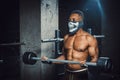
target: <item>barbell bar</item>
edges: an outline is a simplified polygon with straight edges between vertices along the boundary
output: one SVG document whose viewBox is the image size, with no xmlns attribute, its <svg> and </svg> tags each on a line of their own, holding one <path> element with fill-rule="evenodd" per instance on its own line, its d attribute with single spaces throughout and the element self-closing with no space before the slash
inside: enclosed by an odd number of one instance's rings
<svg viewBox="0 0 120 80">
<path fill-rule="evenodd" d="M 96 38 L 104 38 L 106 36 L 104 35 L 92 35 Z"/>
<path fill-rule="evenodd" d="M 44 39 L 40 41 L 42 42 L 52 42 L 63 41 L 65 39 L 61 38 L 56 38 L 52 39 Z M 93 37 L 98 38 L 104 38 L 106 36 L 104 35 L 93 35 Z"/>
<path fill-rule="evenodd" d="M 80 64 L 81 66 L 90 67 L 88 66 L 93 66 L 99 68 L 99 70 L 104 71 L 110 71 L 112 69 L 112 65 L 111 60 L 109 57 L 99 57 L 98 61 L 95 63 L 91 62 L 87 62 L 84 64 L 81 63 L 77 61 L 63 60 L 54 59 L 50 59 L 44 60 L 49 63 L 50 62 L 54 63 L 52 62 L 58 62 L 66 64 Z M 41 59 L 42 58 L 37 57 L 36 53 L 32 52 L 25 52 L 23 55 L 23 62 L 26 64 L 34 65 L 36 62 L 40 60 L 41 61 L 45 61 Z"/>
<path fill-rule="evenodd" d="M 52 42 L 63 41 L 65 39 L 61 38 L 56 38 L 52 39 L 46 39 L 40 40 L 43 42 Z"/>
<path fill-rule="evenodd" d="M 84 64 L 79 63 L 81 62 L 76 61 L 64 60 L 52 59 L 48 59 L 44 61 L 51 62 L 56 62 L 54 63 L 58 62 L 66 64 L 70 63 L 68 64 L 80 64 L 82 66 L 91 65 L 92 66 L 96 66 L 96 63 L 87 62 Z M 31 57 L 32 60 L 41 60 L 42 62 L 41 58 L 35 57 Z"/>
<path fill-rule="evenodd" d="M 23 42 L 16 42 L 14 43 L 4 43 L 0 44 L 0 46 L 16 46 L 21 45 L 25 45 L 25 43 Z"/>
</svg>

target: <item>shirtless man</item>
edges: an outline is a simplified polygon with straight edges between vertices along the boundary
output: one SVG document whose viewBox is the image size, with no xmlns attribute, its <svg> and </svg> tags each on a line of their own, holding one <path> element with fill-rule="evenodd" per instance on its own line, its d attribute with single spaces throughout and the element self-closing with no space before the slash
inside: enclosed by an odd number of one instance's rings
<svg viewBox="0 0 120 80">
<path fill-rule="evenodd" d="M 96 38 L 95 38 L 90 34 L 82 29 L 84 24 L 83 19 L 84 21 L 84 17 L 83 12 L 82 12 L 78 10 L 74 10 L 70 15 L 68 25 L 69 30 L 69 34 L 65 35 L 64 40 L 64 44 L 62 53 L 63 54 L 59 57 L 55 59 L 63 60 L 78 61 L 79 61 L 79 62 L 84 64 L 86 61 L 89 55 L 91 58 L 91 62 L 96 62 L 98 59 L 98 47 Z M 65 79 L 66 80 L 88 80 L 87 72 L 87 68 L 85 67 L 83 67 L 78 64 L 66 64 L 66 69 L 65 74 L 66 72 Z M 47 60 L 48 58 L 44 56 L 42 58 L 43 60 Z M 56 64 L 58 64 L 57 62 Z"/>
</svg>

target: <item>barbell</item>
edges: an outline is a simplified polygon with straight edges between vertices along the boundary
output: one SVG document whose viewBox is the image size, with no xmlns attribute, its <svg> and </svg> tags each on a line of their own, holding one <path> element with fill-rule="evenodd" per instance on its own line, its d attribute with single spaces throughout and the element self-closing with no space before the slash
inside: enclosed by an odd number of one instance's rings
<svg viewBox="0 0 120 80">
<path fill-rule="evenodd" d="M 23 42 L 16 42 L 12 43 L 4 43 L 0 44 L 0 46 L 16 46 L 25 45 L 25 43 Z"/>
<path fill-rule="evenodd" d="M 61 38 L 56 38 L 52 39 L 46 39 L 40 40 L 43 42 L 52 42 L 63 41 L 65 39 Z M 104 35 L 93 35 L 93 37 L 98 38 L 104 38 L 106 36 Z"/>
<path fill-rule="evenodd" d="M 82 66 L 86 66 L 87 67 L 92 66 L 97 67 L 100 71 L 104 71 L 105 72 L 106 71 L 107 72 L 111 70 L 113 66 L 110 58 L 108 57 L 99 57 L 98 61 L 95 63 L 91 62 L 87 62 L 84 64 L 81 63 L 77 61 L 63 60 L 54 59 L 50 59 L 44 60 L 49 63 L 50 62 L 58 62 L 66 64 L 80 64 Z M 43 61 L 41 58 L 37 57 L 36 53 L 32 52 L 25 52 L 22 57 L 24 63 L 27 64 L 33 65 L 38 61 L 40 60 Z"/>
</svg>

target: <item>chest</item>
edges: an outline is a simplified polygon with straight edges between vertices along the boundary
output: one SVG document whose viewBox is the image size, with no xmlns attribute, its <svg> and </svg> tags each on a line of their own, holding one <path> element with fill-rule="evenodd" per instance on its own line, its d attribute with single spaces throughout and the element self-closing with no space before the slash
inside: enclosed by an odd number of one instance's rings
<svg viewBox="0 0 120 80">
<path fill-rule="evenodd" d="M 80 51 L 84 51 L 88 46 L 88 42 L 86 36 L 80 35 L 82 36 L 76 36 L 68 37 L 65 42 L 64 45 L 65 48 L 68 49 L 72 49 Z"/>
</svg>

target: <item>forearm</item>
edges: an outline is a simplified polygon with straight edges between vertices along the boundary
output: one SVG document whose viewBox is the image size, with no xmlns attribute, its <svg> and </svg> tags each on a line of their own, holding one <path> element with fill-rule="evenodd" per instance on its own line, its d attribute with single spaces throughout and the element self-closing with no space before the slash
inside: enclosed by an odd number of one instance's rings
<svg viewBox="0 0 120 80">
<path fill-rule="evenodd" d="M 55 59 L 61 60 L 65 60 L 65 56 L 63 55 L 60 56 Z M 53 62 L 53 64 L 62 64 L 64 63 L 57 62 Z"/>
<path fill-rule="evenodd" d="M 97 62 L 98 58 L 97 56 L 93 57 L 92 57 L 90 62 Z"/>
</svg>

